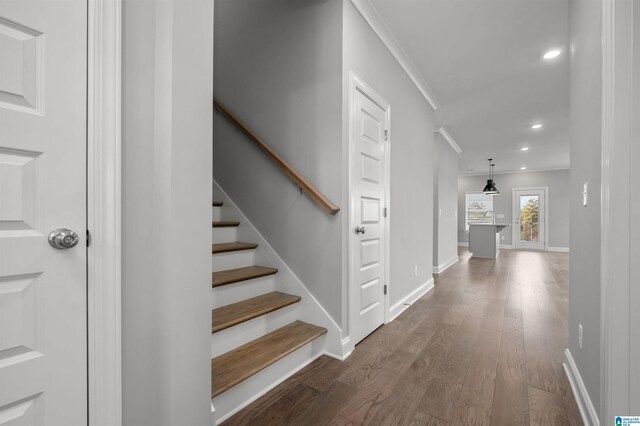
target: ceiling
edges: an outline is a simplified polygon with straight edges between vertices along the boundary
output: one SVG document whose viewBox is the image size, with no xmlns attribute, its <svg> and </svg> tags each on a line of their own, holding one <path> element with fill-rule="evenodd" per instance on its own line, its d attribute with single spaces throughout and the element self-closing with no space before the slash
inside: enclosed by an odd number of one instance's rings
<svg viewBox="0 0 640 426">
<path fill-rule="evenodd" d="M 410 59 L 429 86 L 440 104 L 436 114 L 436 128 L 443 126 L 461 148 L 459 174 L 488 174 L 488 158 L 494 158 L 496 172 L 520 171 L 525 166 L 527 171 L 569 168 L 569 91 L 568 0 L 370 0 Z M 550 49 L 561 49 L 561 55 L 551 60 L 542 59 L 543 54 Z M 530 129 L 536 123 L 544 124 L 539 130 Z"/>
</svg>

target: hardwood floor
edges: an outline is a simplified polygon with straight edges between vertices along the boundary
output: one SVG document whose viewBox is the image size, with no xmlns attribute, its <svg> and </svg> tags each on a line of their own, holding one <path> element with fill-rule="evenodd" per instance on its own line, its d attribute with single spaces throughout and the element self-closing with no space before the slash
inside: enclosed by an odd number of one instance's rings
<svg viewBox="0 0 640 426">
<path fill-rule="evenodd" d="M 415 303 L 394 321 L 380 328 L 356 346 L 354 353 L 344 362 L 323 356 L 291 378 L 226 421 L 225 425 L 575 425 L 583 424 L 562 366 L 563 354 L 567 344 L 568 286 L 568 254 L 504 250 L 497 260 L 471 258 L 466 249 L 460 249 L 460 261 L 436 278 L 436 288 Z"/>
</svg>

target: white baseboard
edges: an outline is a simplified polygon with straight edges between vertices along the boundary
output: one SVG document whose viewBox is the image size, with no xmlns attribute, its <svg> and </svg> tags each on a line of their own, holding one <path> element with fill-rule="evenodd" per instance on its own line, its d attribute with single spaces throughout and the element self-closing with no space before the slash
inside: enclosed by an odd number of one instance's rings
<svg viewBox="0 0 640 426">
<path fill-rule="evenodd" d="M 546 250 L 550 252 L 558 252 L 569 253 L 570 251 L 571 250 L 567 247 L 547 247 L 547 249 Z"/>
<path fill-rule="evenodd" d="M 513 245 L 502 244 L 501 243 L 499 247 L 501 250 L 504 249 L 510 250 L 514 248 Z"/>
<path fill-rule="evenodd" d="M 563 364 L 567 377 L 572 389 L 573 393 L 584 423 L 587 426 L 599 426 L 599 419 L 597 413 L 586 388 L 569 349 L 566 349 L 565 354 L 565 363 Z"/>
<path fill-rule="evenodd" d="M 458 255 L 455 255 L 455 256 L 440 265 L 436 266 L 433 267 L 433 272 L 437 274 L 439 274 L 443 272 L 451 266 L 458 262 L 460 260 L 459 259 Z"/>
<path fill-rule="evenodd" d="M 391 322 L 416 301 L 427 293 L 434 288 L 434 281 L 433 277 L 426 282 L 404 297 L 399 301 L 392 306 L 389 310 L 389 322 Z"/>
<path fill-rule="evenodd" d="M 458 246 L 461 247 L 467 247 L 469 246 L 468 242 L 458 242 Z"/>
<path fill-rule="evenodd" d="M 352 353 L 354 348 L 351 345 L 350 336 L 345 337 L 347 338 L 343 338 L 341 342 L 342 346 L 342 353 L 338 355 L 330 352 L 326 350 L 324 354 L 331 357 L 341 361 L 345 361 Z"/>
</svg>

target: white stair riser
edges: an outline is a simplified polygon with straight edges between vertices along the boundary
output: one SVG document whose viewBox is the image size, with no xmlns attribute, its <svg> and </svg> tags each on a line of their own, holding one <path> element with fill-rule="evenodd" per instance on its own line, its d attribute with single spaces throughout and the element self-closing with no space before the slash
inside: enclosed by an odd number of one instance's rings
<svg viewBox="0 0 640 426">
<path fill-rule="evenodd" d="M 253 340 L 261 337 L 298 319 L 297 304 L 293 304 L 278 310 L 212 334 L 211 345 L 211 356 L 215 357 L 234 349 Z"/>
<path fill-rule="evenodd" d="M 241 409 L 261 396 L 281 382 L 290 377 L 320 355 L 322 351 L 324 337 L 323 335 L 283 358 L 255 375 L 237 385 L 230 390 L 219 395 L 211 401 L 215 408 L 216 424 L 219 424 Z"/>
<path fill-rule="evenodd" d="M 212 207 L 212 220 L 215 221 L 221 221 L 222 219 L 222 207 Z"/>
<path fill-rule="evenodd" d="M 244 251 L 239 251 L 215 254 L 212 257 L 212 270 L 213 272 L 255 265 L 255 254 L 254 250 L 242 250 Z"/>
<path fill-rule="evenodd" d="M 212 230 L 212 243 L 221 243 L 236 242 L 238 241 L 237 232 L 237 227 L 213 227 Z"/>
<path fill-rule="evenodd" d="M 276 291 L 276 274 L 271 276 L 263 277 L 213 288 L 213 309 L 241 301 L 264 294 L 271 292 Z"/>
</svg>

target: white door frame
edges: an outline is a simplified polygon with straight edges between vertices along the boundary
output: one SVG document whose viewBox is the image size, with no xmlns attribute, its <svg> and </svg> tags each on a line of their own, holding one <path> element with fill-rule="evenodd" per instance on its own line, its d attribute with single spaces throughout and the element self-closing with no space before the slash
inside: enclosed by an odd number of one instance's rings
<svg viewBox="0 0 640 426">
<path fill-rule="evenodd" d="M 390 322 L 389 304 L 391 287 L 390 278 L 390 221 L 391 217 L 390 198 L 390 144 L 392 137 L 389 103 L 351 70 L 349 82 L 349 108 L 348 167 L 349 184 L 348 191 L 348 218 L 349 224 L 348 233 L 348 291 L 349 301 L 348 306 L 349 334 L 354 335 L 353 328 L 357 321 L 356 316 L 357 308 L 352 304 L 355 300 L 355 291 L 352 285 L 355 281 L 353 268 L 355 264 L 355 253 L 356 245 L 353 230 L 360 223 L 356 221 L 355 213 L 354 184 L 351 173 L 352 169 L 351 164 L 353 157 L 351 148 L 354 140 L 354 124 L 356 115 L 354 98 L 355 90 L 359 91 L 386 111 L 387 122 L 389 127 L 387 143 L 385 145 L 385 162 L 384 166 L 385 180 L 385 206 L 387 210 L 384 227 L 385 249 L 385 258 L 384 262 L 385 272 L 385 285 L 387 285 L 387 293 L 384 297 L 384 324 Z M 350 345 L 352 349 L 357 342 L 351 340 Z"/>
<path fill-rule="evenodd" d="M 121 135 L 121 0 L 88 0 L 87 123 L 87 227 L 91 235 L 91 243 L 87 251 L 88 273 L 87 293 L 88 337 L 88 425 L 93 426 L 120 426 L 122 422 L 121 345 Z"/>
<path fill-rule="evenodd" d="M 516 217 L 519 207 L 516 198 L 516 191 L 544 191 L 543 219 L 544 231 L 544 246 L 543 250 L 547 250 L 549 246 L 549 190 L 548 186 L 542 186 L 538 187 L 518 187 L 512 188 L 512 246 L 515 250 L 518 241 L 519 227 L 516 227 Z"/>
</svg>

